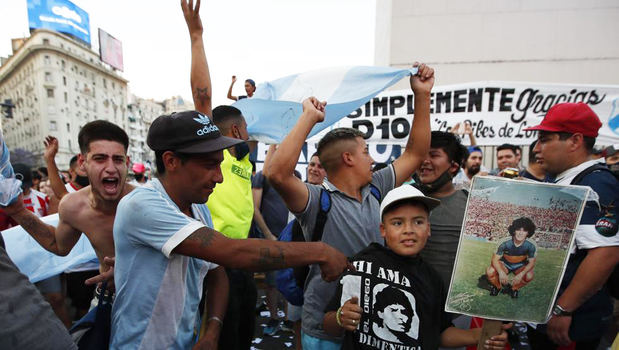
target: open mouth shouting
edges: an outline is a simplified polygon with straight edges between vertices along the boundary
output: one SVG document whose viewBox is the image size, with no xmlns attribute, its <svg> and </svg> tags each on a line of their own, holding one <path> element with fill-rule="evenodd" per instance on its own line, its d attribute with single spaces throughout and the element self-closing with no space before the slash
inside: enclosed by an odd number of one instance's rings
<svg viewBox="0 0 619 350">
<path fill-rule="evenodd" d="M 113 195 L 117 193 L 119 188 L 119 178 L 115 177 L 105 177 L 102 179 L 102 183 L 105 194 Z"/>
</svg>

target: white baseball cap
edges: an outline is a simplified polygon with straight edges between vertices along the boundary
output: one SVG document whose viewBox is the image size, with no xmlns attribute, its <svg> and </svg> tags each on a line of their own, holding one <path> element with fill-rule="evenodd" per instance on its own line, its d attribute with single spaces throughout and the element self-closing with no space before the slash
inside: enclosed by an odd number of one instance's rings
<svg viewBox="0 0 619 350">
<path fill-rule="evenodd" d="M 395 203 L 403 200 L 410 199 L 418 200 L 426 205 L 429 211 L 430 211 L 436 207 L 440 204 L 440 200 L 433 198 L 425 196 L 421 191 L 414 187 L 406 184 L 401 186 L 394 189 L 387 193 L 382 202 L 380 208 L 380 218 L 382 219 L 385 209 Z"/>
</svg>

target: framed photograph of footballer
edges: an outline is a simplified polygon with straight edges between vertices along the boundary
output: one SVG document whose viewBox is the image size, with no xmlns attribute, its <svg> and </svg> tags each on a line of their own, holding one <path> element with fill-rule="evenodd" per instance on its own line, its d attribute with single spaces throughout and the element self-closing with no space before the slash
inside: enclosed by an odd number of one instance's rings
<svg viewBox="0 0 619 350">
<path fill-rule="evenodd" d="M 582 186 L 568 186 L 484 176 L 475 176 L 473 180 L 466 208 L 464 220 L 446 304 L 446 311 L 491 319 L 545 323 L 551 312 L 568 259 L 576 227 L 580 220 L 590 189 Z"/>
</svg>

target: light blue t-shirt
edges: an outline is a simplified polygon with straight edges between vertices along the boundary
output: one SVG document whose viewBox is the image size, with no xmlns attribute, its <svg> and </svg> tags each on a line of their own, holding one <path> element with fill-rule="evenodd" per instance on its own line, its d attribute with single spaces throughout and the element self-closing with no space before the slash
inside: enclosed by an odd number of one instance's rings
<svg viewBox="0 0 619 350">
<path fill-rule="evenodd" d="M 209 209 L 203 204 L 193 204 L 192 211 L 195 219 L 184 214 L 170 198 L 159 181 L 155 179 L 145 186 L 136 188 L 119 202 L 114 224 L 114 235 L 116 259 L 115 270 L 116 297 L 113 305 L 112 320 L 111 349 L 188 349 L 193 345 L 194 335 L 194 327 L 198 318 L 198 308 L 202 293 L 202 284 L 208 270 L 216 268 L 216 264 L 199 259 L 177 254 L 171 254 L 172 250 L 192 233 L 204 226 L 213 227 Z"/>
</svg>

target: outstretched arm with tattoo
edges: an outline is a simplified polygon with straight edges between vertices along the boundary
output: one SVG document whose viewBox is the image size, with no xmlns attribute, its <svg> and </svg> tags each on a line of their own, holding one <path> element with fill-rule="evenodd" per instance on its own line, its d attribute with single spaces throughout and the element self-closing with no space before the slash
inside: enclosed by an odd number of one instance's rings
<svg viewBox="0 0 619 350">
<path fill-rule="evenodd" d="M 59 212 L 59 222 L 57 228 L 45 223 L 33 213 L 24 207 L 21 194 L 14 203 L 4 208 L 5 212 L 10 216 L 45 249 L 57 255 L 64 256 L 68 254 L 79 239 L 81 233 L 66 223 L 61 219 L 64 207 L 62 203 L 66 204 L 64 200 L 60 201 Z"/>
<path fill-rule="evenodd" d="M 203 31 L 202 23 L 199 14 L 200 4 L 200 0 L 197 0 L 194 8 L 193 4 L 193 0 L 189 0 L 188 4 L 186 0 L 181 0 L 181 5 L 186 23 L 188 27 L 191 43 L 191 76 L 190 76 L 193 99 L 196 110 L 212 118 L 212 100 L 211 102 L 212 91 L 211 80 L 202 37 Z"/>
<path fill-rule="evenodd" d="M 191 234 L 172 251 L 175 253 L 195 257 L 222 265 L 229 268 L 242 269 L 253 271 L 265 271 L 312 264 L 320 264 L 323 280 L 330 281 L 337 279 L 346 269 L 352 266 L 341 252 L 322 242 L 283 242 L 258 239 L 246 239 L 242 240 L 230 239 L 210 228 L 202 227 Z"/>
</svg>

